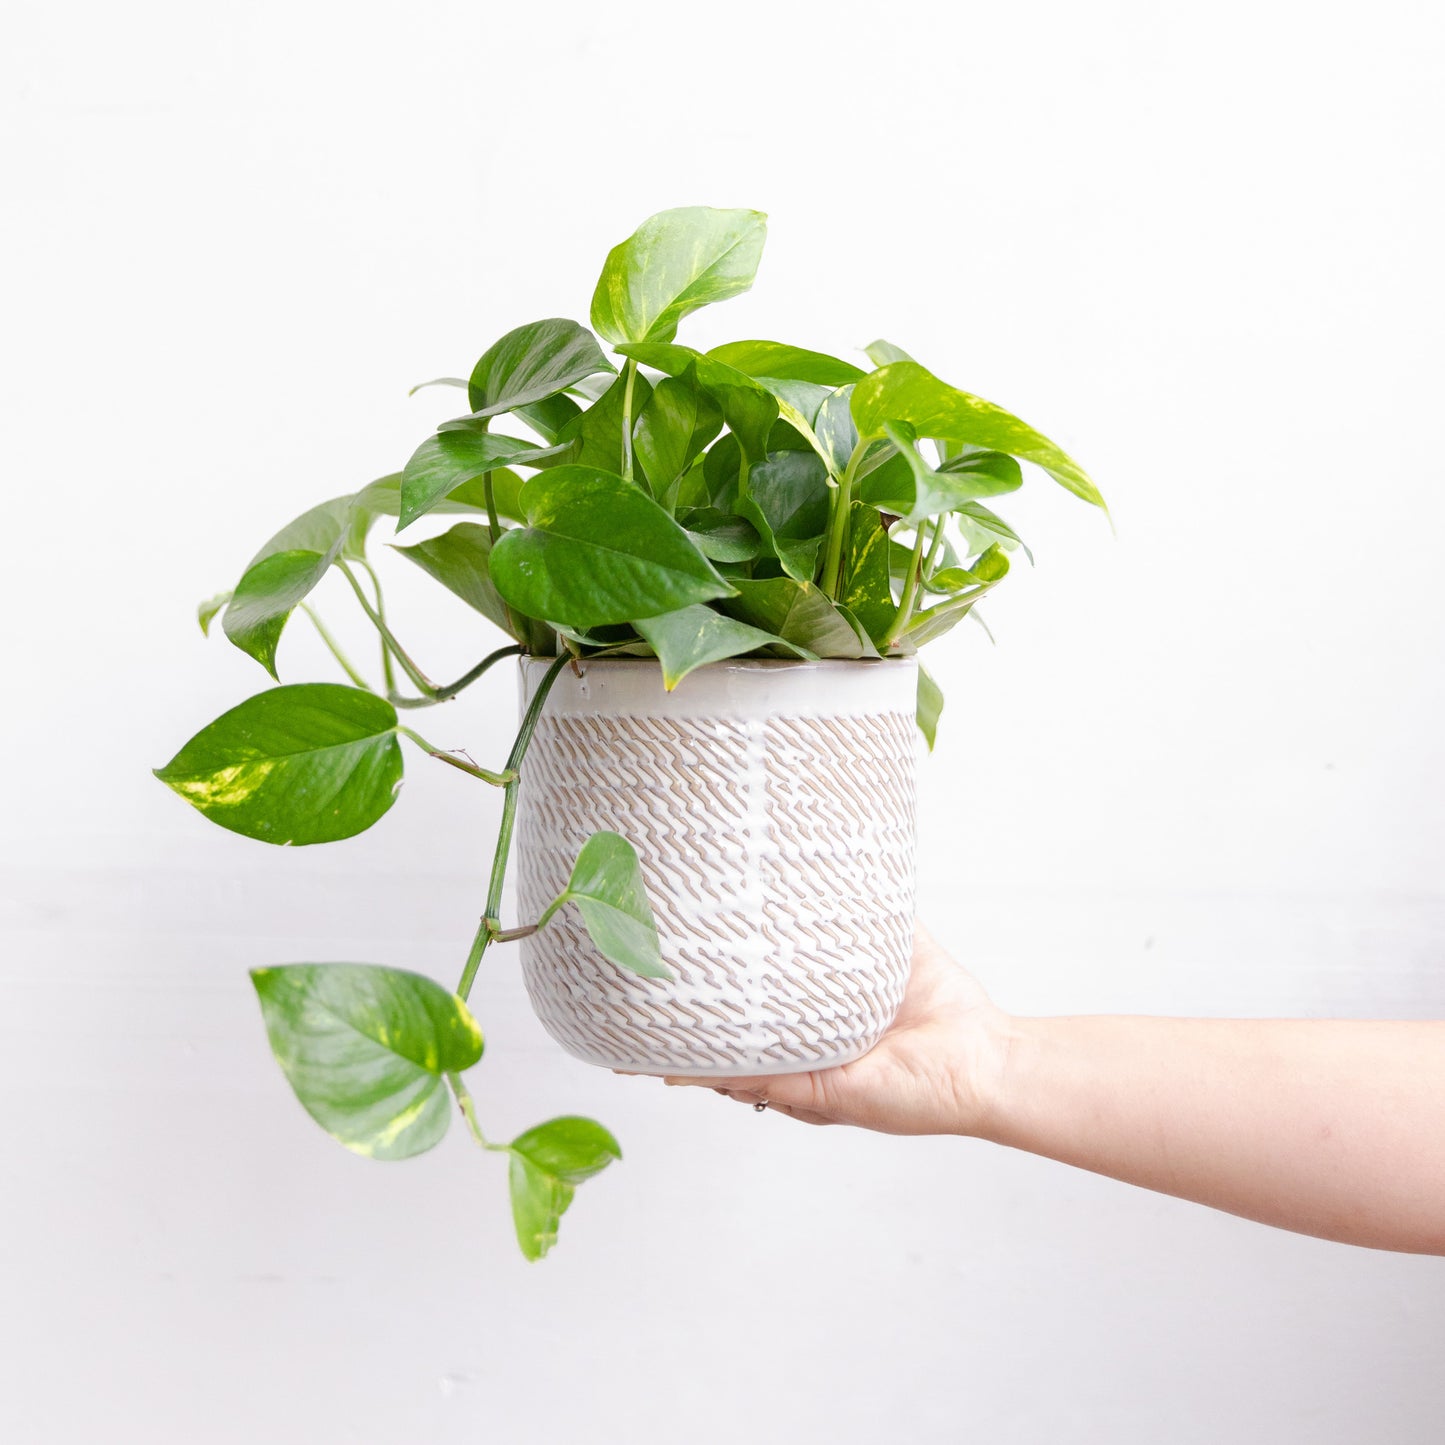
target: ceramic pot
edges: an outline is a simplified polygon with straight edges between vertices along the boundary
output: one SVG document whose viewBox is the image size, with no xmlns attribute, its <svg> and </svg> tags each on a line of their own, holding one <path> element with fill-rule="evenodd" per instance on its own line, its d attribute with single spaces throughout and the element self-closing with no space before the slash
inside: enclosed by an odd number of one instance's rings
<svg viewBox="0 0 1445 1445">
<path fill-rule="evenodd" d="M 522 768 L 516 860 L 519 918 L 534 918 L 566 886 L 576 854 L 591 832 L 606 828 L 627 837 L 638 852 L 671 981 L 640 978 L 610 963 L 594 950 L 574 909 L 562 909 L 542 932 L 522 941 L 522 967 L 531 1002 L 545 1028 L 569 1053 L 604 1067 L 681 1075 L 753 1075 L 812 1070 L 848 1062 L 871 1049 L 896 1014 L 909 973 L 914 907 L 916 665 L 912 659 L 813 662 L 731 661 L 700 668 L 669 694 L 653 659 L 600 659 L 563 669 L 552 688 Z M 549 666 L 546 659 L 522 659 L 523 708 Z"/>
</svg>

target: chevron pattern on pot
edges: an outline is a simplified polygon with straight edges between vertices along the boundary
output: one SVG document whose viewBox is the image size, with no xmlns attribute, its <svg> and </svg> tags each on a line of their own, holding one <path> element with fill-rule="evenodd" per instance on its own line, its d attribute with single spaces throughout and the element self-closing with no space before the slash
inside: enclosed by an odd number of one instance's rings
<svg viewBox="0 0 1445 1445">
<path fill-rule="evenodd" d="M 877 1041 L 896 1013 L 908 977 L 914 908 L 914 719 L 908 711 L 860 715 L 793 717 L 543 716 L 523 766 L 517 863 L 520 918 L 534 918 L 566 884 L 576 852 L 593 830 L 610 829 L 628 838 L 638 851 L 672 981 L 641 979 L 610 964 L 594 950 L 573 909 L 565 909 L 523 945 L 524 978 L 534 1008 L 549 1033 L 571 1053 L 601 1066 L 683 1074 L 761 1074 L 822 1068 L 860 1057 Z"/>
</svg>

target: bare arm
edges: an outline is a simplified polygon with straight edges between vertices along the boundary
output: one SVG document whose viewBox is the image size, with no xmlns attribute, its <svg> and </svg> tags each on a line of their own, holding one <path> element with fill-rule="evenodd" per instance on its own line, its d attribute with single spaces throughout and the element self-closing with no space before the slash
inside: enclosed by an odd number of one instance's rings
<svg viewBox="0 0 1445 1445">
<path fill-rule="evenodd" d="M 908 994 L 897 1021 L 877 1047 L 854 1064 L 817 1073 L 728 1080 L 668 1080 L 712 1086 L 743 1102 L 766 1101 L 771 1108 L 811 1123 L 848 1123 L 895 1133 L 955 1133 L 973 1135 L 1287 1229 L 1365 1246 L 1445 1255 L 1445 1022 L 1248 1021 L 1118 1017 L 1014 1019 L 994 1007 L 974 980 L 920 930 Z"/>
<path fill-rule="evenodd" d="M 1445 1254 L 1445 1024 L 1427 1022 L 1245 1021 L 1102 1017 L 1014 1020 L 1008 1028 L 1001 1092 L 977 1132 L 995 1141 L 1287 1229 L 1376 1248 Z"/>
</svg>

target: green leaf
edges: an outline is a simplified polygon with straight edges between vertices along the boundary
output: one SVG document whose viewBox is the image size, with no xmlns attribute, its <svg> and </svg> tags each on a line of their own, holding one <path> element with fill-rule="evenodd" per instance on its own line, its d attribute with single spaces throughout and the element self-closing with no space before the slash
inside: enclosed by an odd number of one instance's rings
<svg viewBox="0 0 1445 1445">
<path fill-rule="evenodd" d="M 715 562 L 734 563 L 754 560 L 763 555 L 763 542 L 757 528 L 744 518 L 729 514 L 713 507 L 697 507 L 678 512 L 677 519 L 701 552 Z"/>
<path fill-rule="evenodd" d="M 538 465 L 541 460 L 562 455 L 566 448 L 539 447 L 530 442 L 475 430 L 445 430 L 423 442 L 410 459 L 402 474 L 398 530 L 403 529 L 428 512 L 465 483 L 507 464 Z"/>
<path fill-rule="evenodd" d="M 771 341 L 752 340 L 735 342 L 712 348 L 707 355 L 752 377 L 812 383 L 832 389 L 861 379 L 865 373 L 854 365 L 826 354 Z"/>
<path fill-rule="evenodd" d="M 875 643 L 880 645 L 892 625 L 897 609 L 891 587 L 889 551 L 890 539 L 877 510 L 860 501 L 851 506 L 847 546 L 844 553 L 843 582 L 838 599 L 864 626 Z"/>
<path fill-rule="evenodd" d="M 635 431 L 635 453 L 651 483 L 655 496 L 666 505 L 671 499 L 675 484 L 718 433 L 724 421 L 720 409 L 705 391 L 677 377 L 664 377 L 653 390 L 650 399 L 638 416 Z"/>
<path fill-rule="evenodd" d="M 729 428 L 752 463 L 759 463 L 766 459 L 769 435 L 780 414 L 778 398 L 767 388 L 747 375 L 689 347 L 660 343 L 618 345 L 620 353 L 667 375 L 680 377 L 705 391 L 717 404 Z"/>
<path fill-rule="evenodd" d="M 232 594 L 228 590 L 200 603 L 197 608 L 197 619 L 203 635 L 208 637 L 210 625 L 216 616 L 230 601 Z"/>
<path fill-rule="evenodd" d="M 784 577 L 748 581 L 739 579 L 735 584 L 737 594 L 719 604 L 727 614 L 824 658 L 860 658 L 868 653 L 851 622 L 820 589 L 810 583 Z"/>
<path fill-rule="evenodd" d="M 1008 558 L 998 543 L 985 550 L 970 567 L 954 565 L 941 568 L 926 580 L 927 591 L 941 593 L 955 593 L 972 586 L 991 586 L 1007 574 L 1009 567 Z"/>
<path fill-rule="evenodd" d="M 956 510 L 955 519 L 963 535 L 970 543 L 971 548 L 983 552 L 998 538 L 1004 539 L 1004 544 L 1021 547 L 1032 564 L 1033 558 L 1030 549 L 1004 520 L 978 502 L 966 502 Z"/>
<path fill-rule="evenodd" d="M 878 369 L 895 362 L 915 360 L 907 352 L 886 340 L 878 339 L 865 348 L 865 353 Z"/>
<path fill-rule="evenodd" d="M 1003 453 L 970 447 L 944 461 L 937 469 L 940 474 L 968 476 L 973 486 L 973 495 L 977 498 L 1004 494 L 1019 489 L 1022 484 L 1022 473 L 1017 460 Z"/>
<path fill-rule="evenodd" d="M 512 1141 L 509 1182 L 517 1238 L 525 1258 L 535 1261 L 545 1256 L 556 1241 L 561 1217 L 571 1203 L 577 1186 L 623 1156 L 615 1138 L 596 1121 L 575 1116 L 564 1116 L 532 1128 Z"/>
<path fill-rule="evenodd" d="M 669 979 L 673 976 L 661 961 L 656 927 L 646 894 L 638 857 L 630 842 L 616 833 L 601 831 L 590 836 L 578 854 L 567 888 L 549 908 L 546 917 L 566 903 L 575 903 L 593 944 L 605 958 L 623 968 L 646 978 Z"/>
<path fill-rule="evenodd" d="M 463 522 L 455 525 L 444 534 L 411 546 L 396 546 L 396 550 L 420 567 L 449 590 L 504 631 L 511 633 L 506 607 L 491 580 L 489 566 L 492 547 L 488 528 L 477 523 Z"/>
<path fill-rule="evenodd" d="M 228 639 L 263 665 L 274 679 L 276 675 L 275 657 L 280 638 L 292 611 L 318 584 L 345 547 L 353 523 L 354 497 L 346 496 L 330 500 L 307 511 L 276 533 L 253 557 L 235 588 L 221 620 Z"/>
<path fill-rule="evenodd" d="M 479 1061 L 484 1046 L 478 1026 L 462 1000 L 426 977 L 411 972 L 363 964 L 297 964 L 251 969 L 272 1049 L 299 1101 L 320 1126 L 353 1152 L 385 1161 L 411 1157 L 433 1147 L 445 1134 L 450 1114 L 444 1075 L 468 1069 Z"/>
<path fill-rule="evenodd" d="M 894 361 L 855 384 L 850 407 L 861 437 L 883 436 L 888 423 L 909 423 L 919 436 L 942 438 L 1005 453 L 1036 463 L 1073 494 L 1102 508 L 1105 501 L 1081 467 L 1051 441 L 1002 408 L 947 385 L 914 361 Z"/>
<path fill-rule="evenodd" d="M 278 678 L 275 659 L 280 638 L 292 611 L 319 584 L 334 560 L 339 547 L 325 554 L 302 550 L 277 553 L 250 567 L 238 582 L 221 621 L 228 639 L 263 665 L 272 678 Z"/>
<path fill-rule="evenodd" d="M 594 1176 L 622 1156 L 619 1144 L 612 1134 L 594 1120 L 578 1116 L 563 1116 L 534 1127 L 511 1141 L 510 1149 L 540 1169 L 570 1184 L 577 1185 Z"/>
<path fill-rule="evenodd" d="M 509 1168 L 509 1185 L 516 1236 L 524 1257 L 534 1262 L 544 1257 L 556 1243 L 561 1218 L 575 1198 L 575 1187 L 541 1169 L 522 1156 L 513 1153 Z"/>
<path fill-rule="evenodd" d="M 217 824 L 243 835 L 275 844 L 312 844 L 348 838 L 373 825 L 393 804 L 403 776 L 395 710 L 390 703 L 368 692 L 336 684 L 305 684 L 279 687 L 249 698 L 198 732 L 156 776 Z"/>
<path fill-rule="evenodd" d="M 905 464 L 901 467 L 885 465 L 864 475 L 858 489 L 861 499 L 886 512 L 897 514 L 910 526 L 942 513 L 955 511 L 976 498 L 1009 490 L 1007 469 L 984 466 L 973 470 L 934 470 L 917 450 L 915 430 L 909 423 L 885 423 L 885 434 Z M 1017 463 L 1005 456 L 999 460 L 1017 470 Z M 984 453 L 991 458 L 1000 454 Z"/>
<path fill-rule="evenodd" d="M 583 629 L 649 617 L 694 603 L 732 595 L 733 590 L 671 517 L 636 485 L 600 469 L 569 465 L 539 474 L 524 485 L 521 496 L 528 526 L 504 534 L 491 553 L 491 579 L 504 599 L 523 614 Z"/>
<path fill-rule="evenodd" d="M 918 666 L 916 719 L 918 727 L 925 739 L 929 752 L 933 751 L 936 741 L 937 727 L 944 705 L 944 696 L 937 683 L 920 662 Z"/>
<path fill-rule="evenodd" d="M 448 386 L 466 389 L 468 384 L 464 378 L 444 377 L 439 377 L 413 385 L 408 391 L 408 397 L 413 396 L 421 390 L 436 386 Z"/>
<path fill-rule="evenodd" d="M 592 333 L 574 321 L 564 318 L 552 318 L 521 326 L 506 334 L 482 355 L 471 374 L 468 389 L 473 418 L 488 417 L 544 400 L 589 376 L 613 370 Z"/>
<path fill-rule="evenodd" d="M 775 451 L 749 473 L 748 496 L 740 498 L 735 507 L 756 526 L 771 554 L 777 557 L 786 573 L 800 582 L 813 580 L 822 539 L 828 523 L 831 490 L 824 462 L 811 451 Z"/>
<path fill-rule="evenodd" d="M 653 648 L 661 662 L 666 690 L 671 691 L 691 671 L 706 664 L 770 647 L 782 647 L 795 656 L 810 659 L 816 654 L 772 634 L 718 613 L 706 605 L 696 605 L 649 619 L 640 620 L 634 626 Z"/>
<path fill-rule="evenodd" d="M 904 641 L 915 649 L 920 648 L 937 640 L 968 616 L 976 602 L 989 589 L 983 588 L 971 592 L 960 594 L 949 601 L 920 612 L 914 616 L 904 634 Z"/>
<path fill-rule="evenodd" d="M 580 414 L 581 408 L 570 396 L 560 393 L 533 403 L 514 407 L 511 414 L 522 419 L 549 443 L 555 443 L 564 427 Z"/>
<path fill-rule="evenodd" d="M 850 406 L 853 387 L 848 385 L 833 392 L 819 407 L 813 425 L 819 452 L 833 476 L 841 478 L 858 443 L 858 432 L 852 418 Z"/>
<path fill-rule="evenodd" d="M 620 474 L 624 462 L 623 425 L 626 400 L 626 377 L 620 375 L 597 401 L 567 424 L 559 434 L 559 443 L 571 443 L 573 451 L 563 454 L 561 461 L 548 461 L 548 466 L 574 463 Z M 650 382 L 638 374 L 633 380 L 632 412 L 634 429 L 639 412 L 648 405 L 651 395 Z M 638 478 L 639 484 L 646 486 L 646 466 Z"/>
<path fill-rule="evenodd" d="M 766 215 L 755 211 L 688 207 L 664 211 L 646 220 L 632 236 L 612 249 L 603 267 L 592 302 L 591 323 L 598 333 L 612 343 L 673 340 L 679 320 L 702 306 L 741 294 L 751 287 L 766 236 Z"/>
</svg>

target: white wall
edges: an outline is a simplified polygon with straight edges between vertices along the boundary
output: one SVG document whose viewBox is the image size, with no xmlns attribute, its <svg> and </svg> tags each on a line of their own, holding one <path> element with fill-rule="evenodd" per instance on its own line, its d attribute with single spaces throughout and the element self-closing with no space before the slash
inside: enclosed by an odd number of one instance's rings
<svg viewBox="0 0 1445 1445">
<path fill-rule="evenodd" d="M 275 524 L 397 465 L 450 404 L 409 384 L 466 367 L 501 330 L 545 314 L 583 316 L 604 250 L 650 211 L 685 202 L 767 208 L 774 230 L 757 290 L 690 325 L 700 342 L 762 334 L 841 351 L 886 334 L 952 379 L 1035 420 L 1089 465 L 1113 503 L 1119 534 L 1039 478 L 1010 511 L 1038 553 L 989 612 L 998 647 L 968 628 L 935 656 L 951 703 L 924 790 L 921 912 L 1008 1006 L 1019 1009 L 1428 1016 L 1445 1010 L 1445 611 L 1441 605 L 1441 30 L 1429 5 L 729 4 L 45 4 L 17 5 L 0 58 L 6 295 L 1 403 L 9 510 L 0 592 L 9 701 L 0 837 L 0 1223 L 0 1439 L 58 1442 L 690 1441 L 1423 1442 L 1440 1439 L 1445 1261 L 1377 1255 L 1293 1237 L 985 1146 L 817 1131 L 574 1064 L 540 1034 L 508 959 L 490 966 L 476 996 L 491 1042 L 476 1090 L 499 1134 L 561 1111 L 595 1112 L 623 1138 L 627 1163 L 585 1188 L 552 1259 L 528 1268 L 510 1243 L 502 1177 L 459 1136 L 408 1167 L 376 1167 L 333 1146 L 300 1114 L 268 1056 L 244 969 L 271 960 L 366 958 L 454 978 L 479 901 L 494 800 L 449 771 L 413 765 L 403 801 L 375 832 L 329 849 L 272 852 L 207 825 L 147 776 L 197 727 L 265 682 L 252 661 L 194 629 L 192 601 L 226 586 Z M 396 612 L 436 675 L 463 670 L 485 645 L 468 616 L 393 567 Z M 513 712 L 505 685 L 427 720 L 438 741 L 497 757 Z M 282 649 L 283 676 L 328 675 L 300 626 Z M 341 590 L 322 597 L 358 646 Z"/>
</svg>

